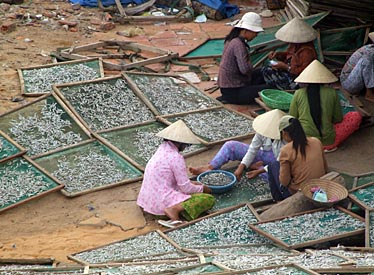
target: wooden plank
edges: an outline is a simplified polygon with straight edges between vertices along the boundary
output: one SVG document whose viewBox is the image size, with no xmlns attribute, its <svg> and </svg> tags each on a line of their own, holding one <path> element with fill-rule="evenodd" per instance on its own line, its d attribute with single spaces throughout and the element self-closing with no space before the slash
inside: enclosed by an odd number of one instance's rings
<svg viewBox="0 0 374 275">
<path fill-rule="evenodd" d="M 303 10 L 303 7 L 299 6 L 297 1 L 293 0 L 286 0 L 287 5 L 290 7 L 292 7 L 292 9 L 296 11 L 296 12 L 300 17 L 304 17 L 307 16 L 308 12 L 307 10 Z"/>
<path fill-rule="evenodd" d="M 119 12 L 121 16 L 126 16 L 126 14 L 120 0 L 115 0 L 115 2 L 117 6 Z"/>
<path fill-rule="evenodd" d="M 28 265 L 51 265 L 55 262 L 54 258 L 38 258 L 22 259 L 12 258 L 14 259 L 1 258 L 0 260 L 0 264 L 9 264 Z"/>
</svg>

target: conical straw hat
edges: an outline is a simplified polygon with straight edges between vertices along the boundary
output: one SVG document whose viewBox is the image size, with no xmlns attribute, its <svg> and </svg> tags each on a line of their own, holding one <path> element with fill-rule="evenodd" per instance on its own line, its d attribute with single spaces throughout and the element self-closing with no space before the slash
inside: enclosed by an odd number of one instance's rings
<svg viewBox="0 0 374 275">
<path fill-rule="evenodd" d="M 321 83 L 319 84 L 328 83 L 332 83 L 338 81 L 338 78 L 321 63 L 317 60 L 315 60 L 307 66 L 302 72 L 294 81 L 298 83 Z"/>
<path fill-rule="evenodd" d="M 200 142 L 194 134 L 187 126 L 182 120 L 178 120 L 164 129 L 157 133 L 156 136 L 169 140 L 188 144 L 199 144 Z"/>
<path fill-rule="evenodd" d="M 267 112 L 256 117 L 253 122 L 253 129 L 258 133 L 266 137 L 273 139 L 280 139 L 280 133 L 278 129 L 280 119 L 285 115 L 287 114 L 282 111 L 277 109 L 274 109 L 274 110 Z"/>
<path fill-rule="evenodd" d="M 316 30 L 315 30 L 303 20 L 295 17 L 290 21 L 282 27 L 275 33 L 275 37 L 280 40 L 284 42 L 293 43 L 304 43 L 312 41 L 317 38 L 317 34 Z"/>
</svg>

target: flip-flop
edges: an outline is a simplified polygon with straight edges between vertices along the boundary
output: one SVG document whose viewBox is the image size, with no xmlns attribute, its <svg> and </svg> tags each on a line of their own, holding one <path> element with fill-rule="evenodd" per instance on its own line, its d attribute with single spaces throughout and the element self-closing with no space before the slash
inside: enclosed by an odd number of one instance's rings
<svg viewBox="0 0 374 275">
<path fill-rule="evenodd" d="M 177 221 L 167 220 L 158 220 L 158 223 L 164 226 L 169 228 L 173 228 L 181 224 L 183 224 L 183 221 L 175 220 Z"/>
</svg>

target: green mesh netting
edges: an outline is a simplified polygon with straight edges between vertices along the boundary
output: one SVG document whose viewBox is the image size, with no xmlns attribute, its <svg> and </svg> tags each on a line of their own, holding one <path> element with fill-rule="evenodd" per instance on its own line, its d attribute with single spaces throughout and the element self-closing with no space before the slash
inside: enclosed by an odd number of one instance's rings
<svg viewBox="0 0 374 275">
<path fill-rule="evenodd" d="M 22 151 L 4 137 L 0 135 L 0 161 L 18 153 Z"/>
<path fill-rule="evenodd" d="M 57 183 L 27 160 L 23 158 L 16 158 L 5 162 L 0 163 L 0 209 L 6 208 L 14 204 L 37 197 L 42 194 L 61 185 Z"/>
<path fill-rule="evenodd" d="M 352 192 L 351 193 L 356 199 L 369 208 L 373 208 L 374 206 L 374 185 L 372 184 L 367 186 L 366 186 Z"/>
<path fill-rule="evenodd" d="M 66 86 L 61 86 L 58 88 L 64 98 L 72 107 L 90 129 L 96 131 L 111 129 L 123 126 L 128 126 L 154 120 L 154 115 L 148 107 L 135 93 L 123 77 L 113 77 L 108 79 L 91 81 L 83 83 L 76 83 Z"/>
<path fill-rule="evenodd" d="M 183 57 L 197 57 L 212 56 L 221 55 L 224 47 L 224 39 L 211 39 L 206 42 L 190 52 Z M 260 45 L 270 43 L 276 41 L 275 34 L 284 24 L 268 28 L 265 28 L 265 31 L 258 34 L 257 37 L 248 43 L 252 47 L 258 46 Z M 308 18 L 304 18 L 305 22 L 312 26 L 313 26 L 324 18 L 329 13 L 320 13 L 316 15 Z"/>
<path fill-rule="evenodd" d="M 64 190 L 71 194 L 78 194 L 85 191 L 107 186 L 128 180 L 135 179 L 141 177 L 142 173 L 128 162 L 102 143 L 95 141 L 84 144 L 79 144 L 73 147 L 45 156 L 35 159 L 37 163 L 58 179 L 65 184 Z"/>
<path fill-rule="evenodd" d="M 73 82 L 84 81 L 96 79 L 104 76 L 101 71 L 101 61 L 98 59 L 95 60 L 74 62 L 67 62 L 57 63 L 51 66 L 42 66 L 34 68 L 27 68 L 21 69 L 21 71 L 23 82 L 23 90 L 25 94 L 35 94 L 52 92 L 52 85 Z"/>
<path fill-rule="evenodd" d="M 11 138 L 23 147 L 28 150 L 27 154 L 32 156 L 47 152 L 63 146 L 71 145 L 89 138 L 80 126 L 58 102 L 52 94 L 21 108 L 6 114 L 0 117 L 0 128 Z"/>
<path fill-rule="evenodd" d="M 365 223 L 362 221 L 347 213 L 333 208 L 322 211 L 316 211 L 311 213 L 288 217 L 283 219 L 270 222 L 266 222 L 256 225 L 256 228 L 273 236 L 274 238 L 294 247 L 302 247 L 311 242 L 317 243 L 320 242 L 324 242 L 326 238 L 335 239 L 342 237 L 346 237 L 349 233 L 353 234 L 365 228 Z M 309 230 L 313 227 L 313 231 Z"/>
<path fill-rule="evenodd" d="M 371 182 L 374 182 L 374 173 L 370 174 L 368 174 L 363 176 L 359 176 L 358 179 L 356 186 L 357 187 L 367 184 Z"/>
<path fill-rule="evenodd" d="M 154 122 L 149 124 L 128 128 L 116 130 L 98 134 L 109 141 L 113 145 L 123 152 L 141 166 L 145 167 L 150 158 L 151 158 L 163 140 L 163 139 L 155 135 L 167 126 L 163 124 L 158 122 Z M 184 154 L 189 153 L 206 148 L 204 145 L 192 145 L 181 153 Z"/>
<path fill-rule="evenodd" d="M 184 121 L 189 128 L 198 136 L 204 140 L 210 142 L 219 142 L 223 140 L 240 136 L 248 136 L 254 133 L 252 126 L 253 120 L 245 116 L 227 109 L 215 109 L 210 111 L 192 113 L 178 116 L 169 117 L 166 119 L 171 122 L 175 122 L 180 119 Z"/>
<path fill-rule="evenodd" d="M 353 51 L 363 46 L 364 41 L 366 33 L 366 28 L 368 28 L 364 26 L 360 28 L 355 27 L 353 28 L 343 28 L 338 31 L 339 32 L 323 31 L 320 34 L 321 40 L 321 44 L 324 51 Z"/>
<path fill-rule="evenodd" d="M 248 179 L 244 174 L 240 181 L 235 184 L 233 188 L 229 191 L 225 193 L 221 194 L 214 194 L 216 202 L 212 210 L 216 210 L 225 208 L 243 203 L 254 203 L 265 202 L 273 199 L 272 198 L 269 186 L 267 181 L 261 176 L 259 176 L 254 179 Z M 233 172 L 236 170 L 234 169 L 228 169 L 228 171 Z"/>
<path fill-rule="evenodd" d="M 219 104 L 210 97 L 206 95 L 197 88 L 190 84 L 181 82 L 179 79 L 168 76 L 160 76 L 141 74 L 134 74 L 128 73 L 127 76 L 137 85 L 140 90 L 158 111 L 161 115 L 165 115 L 185 112 L 219 106 Z"/>
<path fill-rule="evenodd" d="M 300 268 L 289 266 L 280 266 L 282 267 L 272 268 L 264 268 L 260 270 L 254 271 L 249 271 L 244 274 L 249 275 L 254 275 L 273 274 L 287 274 L 298 275 L 311 274 L 308 272 L 306 272 L 300 269 Z"/>
</svg>

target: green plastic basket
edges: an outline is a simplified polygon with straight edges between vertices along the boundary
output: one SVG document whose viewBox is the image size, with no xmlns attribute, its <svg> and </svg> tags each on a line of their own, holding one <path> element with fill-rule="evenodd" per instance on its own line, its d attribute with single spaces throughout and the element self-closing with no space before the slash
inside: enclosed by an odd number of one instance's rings
<svg viewBox="0 0 374 275">
<path fill-rule="evenodd" d="M 293 96 L 292 94 L 279 90 L 271 89 L 265 89 L 260 92 L 260 95 L 264 103 L 269 107 L 273 109 L 289 110 L 290 106 Z"/>
</svg>

